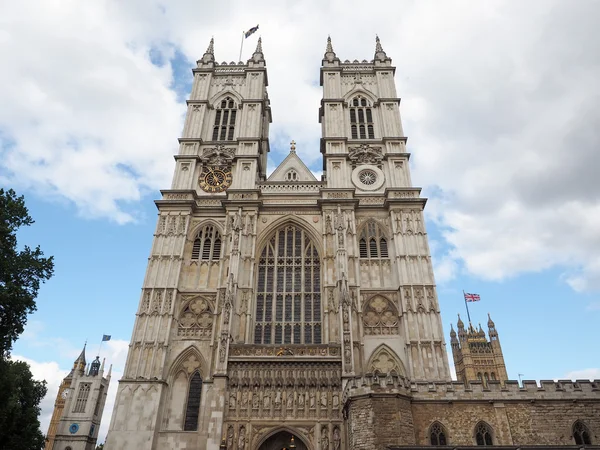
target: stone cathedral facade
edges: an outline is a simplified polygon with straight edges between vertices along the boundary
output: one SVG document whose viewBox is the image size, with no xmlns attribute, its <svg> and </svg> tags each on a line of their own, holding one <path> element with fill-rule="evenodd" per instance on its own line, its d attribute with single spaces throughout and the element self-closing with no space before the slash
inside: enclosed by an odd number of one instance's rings
<svg viewBox="0 0 600 450">
<path fill-rule="evenodd" d="M 286 159 L 267 177 L 271 112 L 266 65 L 260 41 L 247 63 L 215 63 L 213 41 L 197 64 L 172 184 L 157 203 L 159 215 L 126 365 L 119 387 L 106 445 L 107 450 L 144 449 L 319 450 L 382 449 L 388 446 L 554 444 L 597 443 L 600 430 L 600 396 L 596 382 L 572 382 L 519 385 L 504 378 L 467 382 L 451 380 L 423 211 L 426 201 L 411 182 L 405 136 L 402 127 L 392 62 L 377 39 L 373 61 L 340 61 L 328 40 L 320 75 L 323 95 L 318 115 L 322 128 L 323 177 L 318 181 L 296 154 L 294 142 Z M 542 410 L 547 401 L 566 406 L 560 415 L 553 409 L 548 420 Z M 452 349 L 467 356 L 466 339 Z"/>
</svg>

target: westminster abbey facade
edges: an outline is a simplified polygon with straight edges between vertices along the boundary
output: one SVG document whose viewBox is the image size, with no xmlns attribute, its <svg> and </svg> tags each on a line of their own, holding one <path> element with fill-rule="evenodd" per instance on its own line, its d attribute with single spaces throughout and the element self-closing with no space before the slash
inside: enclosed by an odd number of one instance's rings
<svg viewBox="0 0 600 450">
<path fill-rule="evenodd" d="M 465 378 L 452 382 L 423 213 L 426 200 L 412 183 L 392 64 L 377 38 L 373 60 L 340 61 L 328 39 L 320 73 L 323 95 L 318 115 L 322 128 L 323 177 L 318 181 L 297 155 L 293 141 L 287 158 L 267 177 L 271 115 L 266 66 L 260 42 L 247 63 L 216 63 L 212 41 L 196 68 L 172 184 L 157 203 L 159 215 L 123 377 L 120 382 L 105 449 L 110 450 L 142 449 L 319 450 L 377 449 L 425 446 L 563 446 L 600 443 L 600 393 L 598 381 L 523 383 L 507 381 L 497 332 L 490 318 L 489 343 L 483 330 L 459 324 L 459 336 L 451 335 L 452 350 Z"/>
</svg>

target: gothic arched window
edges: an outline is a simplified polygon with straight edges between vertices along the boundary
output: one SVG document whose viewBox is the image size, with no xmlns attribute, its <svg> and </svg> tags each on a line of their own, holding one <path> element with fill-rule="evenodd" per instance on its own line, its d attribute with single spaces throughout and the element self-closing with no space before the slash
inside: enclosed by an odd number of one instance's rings
<svg viewBox="0 0 600 450">
<path fill-rule="evenodd" d="M 221 101 L 220 105 L 216 111 L 215 120 L 213 130 L 212 140 L 214 141 L 233 140 L 237 109 L 234 101 L 231 97 L 227 97 Z"/>
<path fill-rule="evenodd" d="M 202 379 L 199 373 L 196 371 L 190 379 L 188 393 L 184 425 L 184 431 L 196 431 L 198 426 L 198 421 L 202 387 Z"/>
<path fill-rule="evenodd" d="M 286 173 L 285 180 L 288 181 L 298 181 L 298 176 L 297 172 L 293 169 L 291 169 Z"/>
<path fill-rule="evenodd" d="M 429 431 L 430 445 L 443 446 L 447 445 L 447 439 L 445 430 L 443 426 L 438 422 L 434 422 L 430 427 Z"/>
<path fill-rule="evenodd" d="M 371 104 L 366 98 L 359 95 L 353 98 L 350 103 L 350 112 L 351 134 L 352 139 L 375 139 L 374 133 L 373 116 Z"/>
<path fill-rule="evenodd" d="M 574 440 L 577 445 L 591 445 L 590 433 L 586 425 L 582 422 L 578 420 L 574 424 L 572 430 Z"/>
<path fill-rule="evenodd" d="M 475 438 L 477 446 L 489 446 L 493 445 L 492 432 L 491 427 L 484 422 L 479 422 L 475 429 Z"/>
<path fill-rule="evenodd" d="M 192 260 L 218 260 L 220 257 L 222 240 L 219 232 L 213 225 L 208 225 L 201 229 L 194 240 L 191 257 Z"/>
<path fill-rule="evenodd" d="M 309 236 L 303 229 L 295 225 L 288 225 L 278 229 L 265 246 L 259 258 L 256 303 L 256 320 L 254 342 L 258 344 L 276 344 L 321 343 L 321 289 L 320 258 L 316 248 Z"/>
<path fill-rule="evenodd" d="M 359 241 L 359 248 L 360 258 L 365 259 L 384 259 L 389 258 L 389 256 L 387 240 L 380 228 L 376 223 L 371 221 L 362 229 Z"/>
</svg>

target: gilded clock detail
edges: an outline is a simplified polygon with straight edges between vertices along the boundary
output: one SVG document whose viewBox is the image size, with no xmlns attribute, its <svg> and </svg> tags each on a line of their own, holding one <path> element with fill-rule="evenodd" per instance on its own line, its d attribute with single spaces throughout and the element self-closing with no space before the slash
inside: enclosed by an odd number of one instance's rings
<svg viewBox="0 0 600 450">
<path fill-rule="evenodd" d="M 232 180 L 232 174 L 230 169 L 222 167 L 217 168 L 209 167 L 205 167 L 200 175 L 198 182 L 200 186 L 204 191 L 214 193 L 225 191 L 231 184 Z"/>
</svg>

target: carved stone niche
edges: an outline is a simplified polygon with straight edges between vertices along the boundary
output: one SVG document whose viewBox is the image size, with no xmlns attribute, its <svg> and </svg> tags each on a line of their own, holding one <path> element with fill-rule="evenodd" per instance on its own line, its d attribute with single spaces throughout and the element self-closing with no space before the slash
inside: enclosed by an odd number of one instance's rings
<svg viewBox="0 0 600 450">
<path fill-rule="evenodd" d="M 375 295 L 368 300 L 363 306 L 363 319 L 364 333 L 367 335 L 383 335 L 398 334 L 398 311 L 394 304 L 388 299 L 380 295 Z"/>
<path fill-rule="evenodd" d="M 178 325 L 177 335 L 186 338 L 193 338 L 210 339 L 212 333 L 213 321 L 213 310 L 214 300 L 203 296 L 193 296 L 190 298 L 186 296 L 184 299 L 184 305 L 180 313 L 177 321 Z"/>
</svg>

